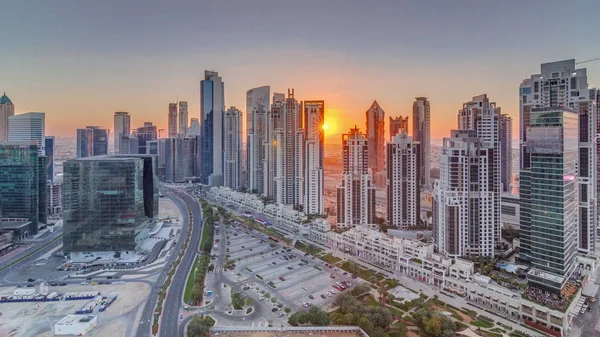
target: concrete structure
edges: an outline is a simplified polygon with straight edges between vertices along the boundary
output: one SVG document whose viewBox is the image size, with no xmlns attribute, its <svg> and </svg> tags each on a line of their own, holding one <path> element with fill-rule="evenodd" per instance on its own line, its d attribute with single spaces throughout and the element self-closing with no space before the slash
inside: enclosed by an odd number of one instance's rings
<svg viewBox="0 0 600 337">
<path fill-rule="evenodd" d="M 171 138 L 176 138 L 178 135 L 177 129 L 178 125 L 177 110 L 177 103 L 169 103 L 168 110 L 168 137 Z"/>
<path fill-rule="evenodd" d="M 505 114 L 501 114 L 499 120 L 499 130 L 500 152 L 501 163 L 500 166 L 500 178 L 502 186 L 502 192 L 507 193 L 511 193 L 512 171 L 512 118 Z"/>
<path fill-rule="evenodd" d="M 527 131 L 531 124 L 531 116 L 533 109 L 546 108 L 570 108 L 579 114 L 579 141 L 577 182 L 580 195 L 578 209 L 578 250 L 583 253 L 590 253 L 595 251 L 596 233 L 598 219 L 597 210 L 597 159 L 597 148 L 596 141 L 598 125 L 597 120 L 597 97 L 590 96 L 591 92 L 588 88 L 587 69 L 576 69 L 575 59 L 566 60 L 542 64 L 540 74 L 535 74 L 524 80 L 520 86 L 520 119 L 521 123 L 520 132 L 520 169 L 527 169 L 531 167 L 530 156 L 527 147 Z"/>
<path fill-rule="evenodd" d="M 45 156 L 45 113 L 39 112 L 29 112 L 23 114 L 15 115 L 8 117 L 8 141 L 13 142 L 21 142 L 34 141 L 38 146 L 38 152 L 40 156 Z"/>
<path fill-rule="evenodd" d="M 323 126 L 325 110 L 324 101 L 304 101 L 304 156 L 304 199 L 303 204 L 305 214 L 324 214 L 324 137 Z"/>
<path fill-rule="evenodd" d="M 399 116 L 395 118 L 389 117 L 389 134 L 390 136 L 389 141 L 393 141 L 394 137 L 398 134 L 400 134 L 403 130 L 407 135 L 409 132 L 409 117 L 407 116 L 405 117 Z"/>
<path fill-rule="evenodd" d="M 242 150 L 241 152 L 242 142 L 242 123 L 242 113 L 238 108 L 231 106 L 226 112 L 224 116 L 224 186 L 228 187 L 235 190 L 240 190 L 242 187 L 241 180 Z"/>
<path fill-rule="evenodd" d="M 53 216 L 58 217 L 62 216 L 62 176 L 58 179 L 53 182 L 48 181 L 47 192 L 47 212 L 49 216 Z"/>
<path fill-rule="evenodd" d="M 178 133 L 179 137 L 185 137 L 188 129 L 189 124 L 188 113 L 188 105 L 187 101 L 179 101 L 178 103 L 179 107 L 178 124 Z"/>
<path fill-rule="evenodd" d="M 368 149 L 368 166 L 372 171 L 373 175 L 384 171 L 384 158 L 385 136 L 384 132 L 385 124 L 385 112 L 375 100 L 369 109 L 365 112 L 366 118 Z"/>
<path fill-rule="evenodd" d="M 387 185 L 387 222 L 389 226 L 402 229 L 406 229 L 419 225 L 420 219 L 420 182 L 418 178 L 419 170 L 419 157 L 420 144 L 408 136 L 406 132 L 403 130 L 393 138 L 393 140 L 386 145 L 386 163 Z"/>
<path fill-rule="evenodd" d="M 413 105 L 413 126 L 412 131 L 413 135 L 413 139 L 421 144 L 420 161 L 420 181 L 422 187 L 430 187 L 431 185 L 430 171 L 431 167 L 430 128 L 430 104 L 426 97 L 417 97 Z"/>
<path fill-rule="evenodd" d="M 374 224 L 375 218 L 375 188 L 372 182 L 372 176 L 368 164 L 369 151 L 368 150 L 368 141 L 366 135 L 361 133 L 356 126 L 347 134 L 342 134 L 343 168 L 342 183 L 337 188 L 337 226 L 340 228 L 347 228 L 360 225 L 365 226 Z"/>
<path fill-rule="evenodd" d="M 93 315 L 68 315 L 62 319 L 54 325 L 54 335 L 73 335 L 80 336 L 85 335 L 97 326 L 97 316 Z"/>
<path fill-rule="evenodd" d="M 224 84 L 218 72 L 210 71 L 205 71 L 204 78 L 200 84 L 201 89 L 200 96 L 201 135 L 200 148 L 200 176 L 202 184 L 213 186 L 219 186 L 223 184 L 223 166 L 224 162 L 223 157 L 224 152 L 223 139 L 223 115 L 225 111 L 224 92 Z"/>
<path fill-rule="evenodd" d="M 158 137 L 157 127 L 150 122 L 144 122 L 144 126 L 137 128 L 136 135 L 138 142 L 138 154 L 147 154 L 147 142 L 156 140 Z"/>
<path fill-rule="evenodd" d="M 246 94 L 246 130 L 247 138 L 246 163 L 248 179 L 247 186 L 248 190 L 253 193 L 264 194 L 264 176 L 267 163 L 267 153 L 266 148 L 270 138 L 268 134 L 270 122 L 270 88 L 268 85 L 248 90 Z"/>
<path fill-rule="evenodd" d="M 494 200 L 496 194 L 493 171 L 494 149 L 484 146 L 474 130 L 452 130 L 450 138 L 444 138 L 440 161 L 440 179 L 435 182 L 432 207 L 433 213 L 433 231 L 434 243 L 440 254 L 452 257 L 458 257 L 471 255 L 488 256 L 493 256 L 496 240 L 495 233 L 499 223 L 499 213 L 496 221 L 496 212 L 499 207 L 499 200 Z"/>
<path fill-rule="evenodd" d="M 113 149 L 115 153 L 119 153 L 120 148 L 121 148 L 120 144 L 122 137 L 129 137 L 131 131 L 130 116 L 128 112 L 119 111 L 114 113 L 114 127 L 113 131 L 114 135 Z"/>
<path fill-rule="evenodd" d="M 9 117 L 14 116 L 14 105 L 10 99 L 6 96 L 6 92 L 0 98 L 0 141 L 8 141 L 8 131 L 9 125 L 8 121 Z"/>
<path fill-rule="evenodd" d="M 55 176 L 55 172 L 54 153 L 56 148 L 55 144 L 56 144 L 54 136 L 46 136 L 45 139 L 45 155 L 48 159 L 47 170 L 47 179 L 52 182 L 54 181 Z"/>
<path fill-rule="evenodd" d="M 77 129 L 77 158 L 82 158 L 101 155 L 108 155 L 109 129 L 102 129 L 98 126 L 86 126 L 86 129 Z"/>
</svg>

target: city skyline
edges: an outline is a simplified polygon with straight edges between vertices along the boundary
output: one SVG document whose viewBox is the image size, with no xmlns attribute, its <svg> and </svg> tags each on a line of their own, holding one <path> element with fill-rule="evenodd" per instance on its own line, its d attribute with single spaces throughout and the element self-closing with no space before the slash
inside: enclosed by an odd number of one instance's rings
<svg viewBox="0 0 600 337">
<path fill-rule="evenodd" d="M 293 87 L 305 97 L 318 97 L 328 102 L 325 113 L 331 126 L 325 141 L 339 143 L 343 132 L 363 119 L 364 107 L 377 100 L 390 116 L 409 115 L 414 97 L 427 96 L 432 104 L 431 139 L 435 144 L 448 133 L 464 97 L 483 94 L 493 97 L 518 126 L 517 84 L 541 63 L 572 58 L 581 61 L 600 56 L 600 47 L 589 43 L 585 49 L 576 47 L 582 42 L 579 32 L 593 29 L 593 4 L 588 5 L 575 26 L 549 28 L 549 34 L 540 37 L 537 44 L 528 43 L 521 35 L 530 28 L 544 22 L 544 17 L 530 14 L 538 9 L 535 5 L 495 4 L 476 6 L 444 4 L 433 7 L 423 4 L 383 4 L 365 12 L 357 2 L 340 8 L 333 1 L 322 5 L 322 13 L 313 13 L 310 3 L 288 5 L 293 15 L 286 17 L 287 30 L 275 29 L 281 19 L 248 29 L 238 22 L 208 37 L 196 32 L 224 18 L 223 12 L 258 12 L 267 6 L 239 3 L 235 6 L 215 4 L 207 11 L 201 11 L 200 4 L 184 5 L 176 10 L 165 5 L 134 6 L 133 2 L 123 5 L 122 12 L 107 18 L 111 6 L 67 3 L 65 11 L 52 19 L 43 17 L 45 3 L 37 4 L 34 9 L 24 4 L 7 5 L 6 10 L 12 13 L 7 25 L 25 15 L 34 23 L 16 32 L 1 32 L 0 37 L 12 43 L 10 54 L 0 52 L 0 60 L 5 64 L 18 65 L 7 69 L 1 85 L 15 104 L 15 114 L 41 110 L 48 114 L 47 133 L 62 137 L 74 137 L 77 128 L 87 124 L 111 127 L 113 111 L 130 111 L 134 128 L 150 120 L 161 129 L 168 129 L 164 106 L 178 97 L 189 102 L 189 117 L 199 117 L 199 82 L 205 69 L 214 69 L 227 80 L 225 102 L 227 106 L 245 107 L 245 91 L 263 85 L 270 85 L 272 92 L 285 92 L 286 88 Z M 153 36 L 174 44 L 188 39 L 189 51 L 165 56 Z M 466 32 L 477 38 L 495 42 L 483 48 L 473 49 L 466 58 L 463 50 L 470 46 L 461 40 Z M 327 23 L 319 23 L 311 27 L 302 24 L 302 19 L 308 12 L 320 19 L 334 10 L 340 12 Z M 575 5 L 549 1 L 545 6 L 550 13 L 576 11 Z M 388 29 L 377 29 L 378 35 L 358 23 L 375 19 Z M 593 80 L 600 71 L 600 62 L 583 63 Z M 62 96 L 55 88 L 69 91 L 72 104 L 59 104 Z M 409 28 L 417 20 L 423 20 L 421 34 L 411 34 Z M 44 66 L 36 60 L 30 45 L 45 55 Z M 156 24 L 176 16 L 178 25 Z M 128 12 L 136 11 L 140 18 L 130 22 Z M 368 86 L 363 86 L 367 72 L 369 78 L 378 78 Z M 550 47 L 555 39 L 563 41 L 562 48 Z M 375 44 L 381 51 L 374 54 L 366 51 Z M 312 43 L 319 48 L 308 51 L 303 47 Z M 222 51 L 218 53 L 203 53 L 204 48 Z M 311 79 L 318 72 L 322 80 L 317 83 Z M 518 130 L 513 127 L 513 138 L 517 138 Z M 315 30 L 328 32 L 319 37 Z M 290 70 L 289 65 L 295 63 L 300 66 Z M 401 16 L 395 20 L 385 20 L 391 16 Z M 483 14 L 488 12 L 498 13 L 492 17 Z M 591 82 L 590 87 L 600 86 L 598 82 Z M 432 12 L 426 16 L 416 15 L 422 12 Z M 261 34 L 267 37 L 263 40 L 255 39 Z M 196 15 L 200 20 L 185 20 Z M 461 79 L 461 85 L 454 85 L 457 78 Z M 133 29 L 123 31 L 124 24 Z M 93 18 L 97 13 L 102 21 Z"/>
</svg>

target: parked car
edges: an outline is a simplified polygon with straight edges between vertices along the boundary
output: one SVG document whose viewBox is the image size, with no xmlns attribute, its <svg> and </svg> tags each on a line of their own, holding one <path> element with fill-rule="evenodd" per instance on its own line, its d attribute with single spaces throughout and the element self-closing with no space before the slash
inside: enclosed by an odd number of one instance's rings
<svg viewBox="0 0 600 337">
<path fill-rule="evenodd" d="M 309 295 L 308 298 L 310 299 L 314 299 L 314 296 L 313 295 Z"/>
<path fill-rule="evenodd" d="M 324 299 L 326 299 L 326 296 L 323 294 L 321 294 L 320 297 Z"/>
<path fill-rule="evenodd" d="M 275 312 L 279 310 L 279 308 L 275 307 L 272 309 L 272 312 Z"/>
<path fill-rule="evenodd" d="M 279 278 L 281 281 L 285 281 L 285 280 L 284 276 L 280 276 Z"/>
<path fill-rule="evenodd" d="M 31 278 L 27 279 L 27 282 L 35 282 L 35 280 Z"/>
</svg>

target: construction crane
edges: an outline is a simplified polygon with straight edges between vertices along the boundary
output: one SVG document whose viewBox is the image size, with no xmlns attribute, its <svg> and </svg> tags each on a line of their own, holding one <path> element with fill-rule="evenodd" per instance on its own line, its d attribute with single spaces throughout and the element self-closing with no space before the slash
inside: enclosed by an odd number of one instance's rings
<svg viewBox="0 0 600 337">
<path fill-rule="evenodd" d="M 576 62 L 576 65 L 580 64 L 585 63 L 596 61 L 599 61 L 600 59 L 600 57 L 596 58 L 594 58 L 589 60 L 579 61 L 581 62 Z"/>
<path fill-rule="evenodd" d="M 157 130 L 158 132 L 158 138 L 162 138 L 160 137 L 161 131 L 164 131 L 164 129 L 159 129 Z"/>
</svg>

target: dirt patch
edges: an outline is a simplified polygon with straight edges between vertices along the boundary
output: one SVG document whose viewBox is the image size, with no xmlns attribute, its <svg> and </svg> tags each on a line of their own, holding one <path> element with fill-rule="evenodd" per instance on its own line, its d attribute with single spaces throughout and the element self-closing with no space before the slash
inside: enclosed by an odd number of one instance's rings
<svg viewBox="0 0 600 337">
<path fill-rule="evenodd" d="M 102 328 L 98 330 L 93 330 L 98 332 L 93 333 L 92 336 L 97 337 L 119 337 L 124 335 L 126 328 L 125 324 L 122 322 L 118 321 L 114 321 L 109 323 Z"/>
<path fill-rule="evenodd" d="M 473 319 L 469 316 L 457 310 L 452 309 L 440 306 L 436 304 L 435 304 L 431 306 L 433 307 L 432 308 L 438 311 L 442 311 L 451 312 L 453 311 L 457 313 L 462 319 L 463 323 L 468 324 L 470 324 L 471 323 Z"/>
</svg>

